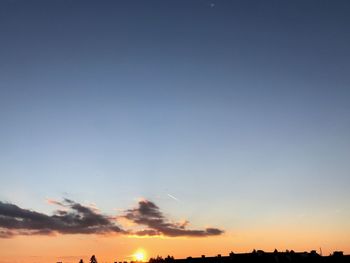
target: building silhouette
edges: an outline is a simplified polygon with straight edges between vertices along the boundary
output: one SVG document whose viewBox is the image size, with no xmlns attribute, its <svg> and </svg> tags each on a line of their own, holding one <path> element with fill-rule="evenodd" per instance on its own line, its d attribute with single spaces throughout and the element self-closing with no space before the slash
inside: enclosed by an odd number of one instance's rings
<svg viewBox="0 0 350 263">
<path fill-rule="evenodd" d="M 246 263 L 250 262 L 263 263 L 333 263 L 333 262 L 337 263 L 346 262 L 350 263 L 350 255 L 345 255 L 340 251 L 334 251 L 331 255 L 327 256 L 323 256 L 319 254 L 314 250 L 310 252 L 294 252 L 293 250 L 289 251 L 281 252 L 275 250 L 272 252 L 266 252 L 262 250 L 254 250 L 250 253 L 238 253 L 230 252 L 228 256 L 223 256 L 220 254 L 214 257 L 207 257 L 203 255 L 197 258 L 189 257 L 185 259 L 175 259 L 169 256 L 164 259 L 160 257 L 150 259 L 148 263 Z"/>
</svg>

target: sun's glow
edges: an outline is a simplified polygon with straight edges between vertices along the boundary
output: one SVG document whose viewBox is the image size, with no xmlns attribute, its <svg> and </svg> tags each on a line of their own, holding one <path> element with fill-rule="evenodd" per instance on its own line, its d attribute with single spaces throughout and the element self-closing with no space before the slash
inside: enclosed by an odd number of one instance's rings
<svg viewBox="0 0 350 263">
<path fill-rule="evenodd" d="M 146 254 L 144 250 L 140 249 L 136 251 L 133 255 L 134 260 L 137 261 L 142 261 L 142 262 L 146 260 Z"/>
</svg>

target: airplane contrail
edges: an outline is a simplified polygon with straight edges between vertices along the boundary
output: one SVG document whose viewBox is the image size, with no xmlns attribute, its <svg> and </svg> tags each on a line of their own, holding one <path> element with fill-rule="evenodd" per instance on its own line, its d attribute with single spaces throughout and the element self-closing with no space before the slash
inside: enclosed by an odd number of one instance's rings
<svg viewBox="0 0 350 263">
<path fill-rule="evenodd" d="M 167 194 L 167 196 L 173 199 L 174 199 L 174 200 L 179 202 L 180 200 L 174 196 L 170 194 Z"/>
</svg>

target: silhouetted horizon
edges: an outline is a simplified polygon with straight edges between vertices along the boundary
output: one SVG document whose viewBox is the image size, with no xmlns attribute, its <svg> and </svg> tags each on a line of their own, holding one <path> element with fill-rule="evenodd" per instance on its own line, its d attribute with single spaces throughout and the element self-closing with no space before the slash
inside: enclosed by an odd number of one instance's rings
<svg viewBox="0 0 350 263">
<path fill-rule="evenodd" d="M 202 255 L 199 257 L 193 257 L 189 256 L 186 258 L 176 258 L 169 255 L 164 258 L 160 256 L 152 257 L 147 261 L 129 260 L 131 261 L 114 261 L 114 263 L 138 263 L 142 262 L 147 263 L 221 263 L 238 262 L 236 263 L 245 262 L 314 262 L 350 262 L 350 254 L 346 255 L 341 251 L 335 251 L 328 255 L 323 255 L 315 250 L 307 251 L 295 251 L 293 250 L 279 251 L 275 249 L 271 251 L 258 250 L 254 249 L 250 252 L 246 252 L 234 253 L 232 250 L 227 256 L 220 254 L 213 256 Z M 89 262 L 92 263 L 98 263 L 97 256 L 92 255 Z M 79 263 L 84 263 L 83 259 L 80 259 Z M 56 262 L 59 263 L 65 263 L 63 262 Z"/>
</svg>

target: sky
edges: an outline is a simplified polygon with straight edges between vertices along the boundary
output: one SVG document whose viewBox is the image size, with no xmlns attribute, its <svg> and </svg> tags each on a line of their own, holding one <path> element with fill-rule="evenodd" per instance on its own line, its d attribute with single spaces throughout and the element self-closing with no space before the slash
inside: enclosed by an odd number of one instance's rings
<svg viewBox="0 0 350 263">
<path fill-rule="evenodd" d="M 224 254 L 251 251 L 255 248 L 269 251 L 291 249 L 301 251 L 321 248 L 325 255 L 339 249 L 350 255 L 350 121 L 350 3 L 346 1 L 276 1 L 181 0 L 177 1 L 124 1 L 54 0 L 46 1 L 2 0 L 0 7 L 0 262 L 78 262 L 81 257 L 86 261 L 93 254 L 102 262 L 130 260 L 137 249 L 143 249 L 148 257 L 172 255 L 178 257 Z"/>
</svg>

